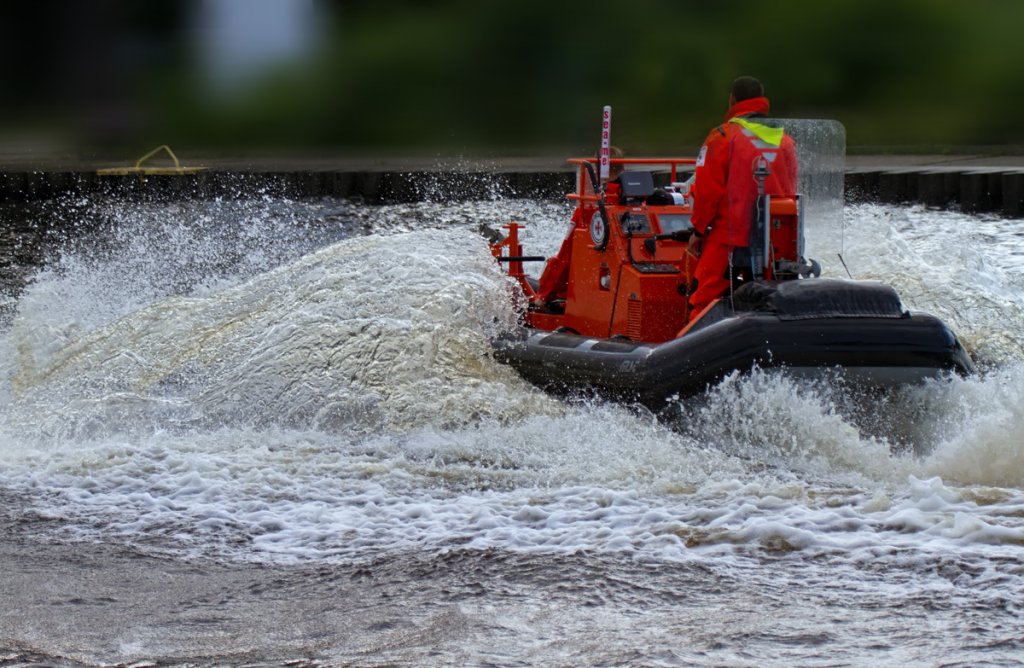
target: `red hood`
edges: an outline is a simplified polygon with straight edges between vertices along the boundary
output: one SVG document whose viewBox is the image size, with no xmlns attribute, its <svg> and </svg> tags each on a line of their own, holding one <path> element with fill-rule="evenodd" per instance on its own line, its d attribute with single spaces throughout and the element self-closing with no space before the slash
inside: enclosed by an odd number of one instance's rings
<svg viewBox="0 0 1024 668">
<path fill-rule="evenodd" d="M 738 102 L 730 107 L 725 117 L 726 122 L 735 117 L 751 114 L 760 114 L 767 115 L 769 111 L 769 101 L 767 97 L 757 97 Z"/>
</svg>

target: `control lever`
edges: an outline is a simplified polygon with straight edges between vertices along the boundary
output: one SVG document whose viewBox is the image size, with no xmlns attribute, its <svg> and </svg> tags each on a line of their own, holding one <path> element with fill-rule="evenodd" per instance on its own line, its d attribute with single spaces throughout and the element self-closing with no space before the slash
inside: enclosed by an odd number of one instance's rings
<svg viewBox="0 0 1024 668">
<path fill-rule="evenodd" d="M 644 247 L 648 254 L 655 255 L 656 242 L 660 240 L 670 240 L 684 242 L 689 240 L 693 233 L 693 228 L 686 228 L 667 233 L 658 234 L 643 240 Z"/>
</svg>

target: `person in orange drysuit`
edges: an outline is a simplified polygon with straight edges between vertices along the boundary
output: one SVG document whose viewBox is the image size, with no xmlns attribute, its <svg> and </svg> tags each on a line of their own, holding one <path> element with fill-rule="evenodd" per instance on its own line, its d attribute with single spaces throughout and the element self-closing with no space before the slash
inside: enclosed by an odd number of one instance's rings
<svg viewBox="0 0 1024 668">
<path fill-rule="evenodd" d="M 580 201 L 571 218 L 572 224 L 556 255 L 548 259 L 538 283 L 538 287 L 532 301 L 538 306 L 543 306 L 553 301 L 566 299 L 574 233 L 578 229 L 586 229 L 589 221 L 583 221 L 583 209 L 584 203 Z M 605 185 L 605 204 L 617 204 L 621 187 L 618 179 L 624 168 L 620 163 L 609 164 L 609 180 Z M 621 159 L 625 152 L 613 145 L 609 151 L 612 159 Z"/>
<path fill-rule="evenodd" d="M 695 271 L 696 288 L 689 297 L 690 321 L 696 319 L 705 308 L 729 289 L 730 258 L 734 248 L 749 246 L 749 237 L 758 195 L 758 184 L 753 172 L 762 158 L 770 170 L 764 184 L 764 192 L 773 196 L 794 197 L 797 189 L 797 164 L 795 144 L 781 129 L 768 127 L 757 122 L 756 118 L 766 116 L 769 110 L 769 101 L 760 82 L 752 77 L 744 76 L 733 81 L 725 122 L 711 131 L 698 154 L 692 190 L 692 223 L 696 233 L 691 239 L 691 249 L 700 254 Z"/>
</svg>

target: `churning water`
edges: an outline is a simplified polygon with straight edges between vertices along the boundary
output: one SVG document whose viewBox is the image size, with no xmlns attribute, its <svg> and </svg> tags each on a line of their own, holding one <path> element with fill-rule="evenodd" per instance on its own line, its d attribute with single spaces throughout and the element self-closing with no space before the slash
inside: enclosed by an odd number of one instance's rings
<svg viewBox="0 0 1024 668">
<path fill-rule="evenodd" d="M 895 207 L 848 207 L 844 258 L 853 276 L 890 282 L 911 307 L 936 313 L 954 328 L 980 364 L 981 373 L 880 396 L 857 396 L 838 380 L 810 383 L 767 372 L 733 377 L 683 405 L 672 424 L 632 407 L 592 401 L 561 401 L 541 393 L 489 357 L 489 337 L 514 321 L 509 286 L 475 228 L 514 219 L 528 223 L 528 251 L 553 254 L 570 213 L 563 203 L 505 200 L 370 207 L 350 202 L 256 200 L 170 203 L 56 202 L 47 215 L 89 223 L 86 237 L 62 239 L 61 254 L 35 273 L 0 332 L 0 664 L 496 665 L 1019 665 L 1024 662 L 1024 246 L 1020 222 Z M 846 275 L 837 258 L 819 258 L 830 275 Z"/>
</svg>

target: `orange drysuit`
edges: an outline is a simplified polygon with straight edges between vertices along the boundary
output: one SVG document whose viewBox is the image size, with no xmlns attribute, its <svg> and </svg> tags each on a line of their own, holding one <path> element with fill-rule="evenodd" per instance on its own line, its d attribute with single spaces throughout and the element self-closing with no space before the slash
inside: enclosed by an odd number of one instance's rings
<svg viewBox="0 0 1024 668">
<path fill-rule="evenodd" d="M 789 135 L 782 135 L 778 144 L 774 144 L 740 123 L 768 114 L 770 101 L 764 96 L 738 102 L 728 109 L 724 123 L 711 131 L 700 151 L 696 164 L 693 191 L 693 208 L 691 221 L 698 234 L 703 237 L 703 246 L 695 271 L 696 289 L 689 298 L 691 320 L 728 289 L 730 282 L 728 275 L 730 256 L 734 248 L 748 246 L 752 221 L 755 214 L 758 186 L 754 171 L 760 158 L 766 160 L 770 173 L 765 181 L 765 193 L 774 196 L 794 197 L 797 189 L 797 163 L 795 145 Z M 765 126 L 753 126 L 756 132 Z"/>
</svg>

